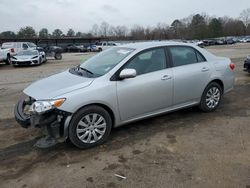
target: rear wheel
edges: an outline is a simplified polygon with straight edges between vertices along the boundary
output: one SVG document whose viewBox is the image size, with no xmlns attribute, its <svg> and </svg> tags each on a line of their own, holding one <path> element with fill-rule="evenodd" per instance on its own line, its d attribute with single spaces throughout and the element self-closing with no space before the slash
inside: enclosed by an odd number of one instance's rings
<svg viewBox="0 0 250 188">
<path fill-rule="evenodd" d="M 77 112 L 73 117 L 70 123 L 69 128 L 69 138 L 73 144 L 79 148 L 84 149 L 92 147 L 101 144 L 107 140 L 110 134 L 112 126 L 112 122 L 111 118 L 109 114 L 106 110 L 101 107 L 97 106 L 90 106 L 82 109 Z"/>
<path fill-rule="evenodd" d="M 56 61 L 57 60 L 61 60 L 62 58 L 62 54 L 60 53 L 56 53 L 55 56 Z"/>
<path fill-rule="evenodd" d="M 220 85 L 214 82 L 211 82 L 206 88 L 203 93 L 199 107 L 202 111 L 207 112 L 211 112 L 217 109 L 220 104 L 222 97 L 222 89 Z"/>
</svg>

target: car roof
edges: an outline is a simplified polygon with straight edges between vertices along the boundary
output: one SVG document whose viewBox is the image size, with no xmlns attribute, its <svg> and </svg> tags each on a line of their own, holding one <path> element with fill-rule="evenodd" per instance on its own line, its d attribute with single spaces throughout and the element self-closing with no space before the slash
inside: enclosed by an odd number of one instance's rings
<svg viewBox="0 0 250 188">
<path fill-rule="evenodd" d="M 183 46 L 189 46 L 193 47 L 197 45 L 193 44 L 181 42 L 171 41 L 154 41 L 152 42 L 142 42 L 130 43 L 122 45 L 121 46 L 123 47 L 132 48 L 137 50 L 141 50 L 151 48 L 165 46 L 176 46 L 174 45 Z"/>
</svg>

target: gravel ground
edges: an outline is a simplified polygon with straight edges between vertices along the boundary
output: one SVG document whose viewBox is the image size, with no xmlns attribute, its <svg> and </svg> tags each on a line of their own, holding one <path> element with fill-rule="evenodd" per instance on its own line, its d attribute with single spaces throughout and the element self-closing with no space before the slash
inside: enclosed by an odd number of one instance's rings
<svg viewBox="0 0 250 188">
<path fill-rule="evenodd" d="M 202 113 L 196 108 L 191 108 L 127 125 L 114 130 L 108 142 L 101 146 L 86 150 L 79 150 L 70 143 L 61 143 L 50 149 L 42 150 L 34 148 L 34 144 L 41 134 L 38 129 L 21 129 L 13 118 L 13 108 L 23 89 L 33 81 L 64 70 L 90 57 L 93 54 L 65 54 L 62 61 L 50 60 L 41 66 L 14 68 L 10 66 L 0 65 L 0 183 L 0 188 L 31 187 L 43 188 L 52 187 L 56 188 L 77 187 L 160 187 L 224 187 L 228 188 L 245 187 L 250 184 L 250 94 L 250 75 L 242 71 L 243 60 L 250 54 L 250 44 L 238 44 L 240 45 L 210 47 L 208 50 L 217 55 L 230 57 L 236 65 L 236 82 L 235 89 L 225 96 L 220 108 L 216 112 L 210 113 Z M 126 179 L 118 178 L 115 174 L 125 176 Z"/>
</svg>

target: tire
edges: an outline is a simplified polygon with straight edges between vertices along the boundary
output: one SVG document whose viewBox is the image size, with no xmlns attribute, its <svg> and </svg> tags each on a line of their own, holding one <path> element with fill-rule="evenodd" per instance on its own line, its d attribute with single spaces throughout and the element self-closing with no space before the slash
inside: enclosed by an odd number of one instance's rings
<svg viewBox="0 0 250 188">
<path fill-rule="evenodd" d="M 39 58 L 38 66 L 39 65 L 43 64 L 42 63 L 42 58 Z"/>
<path fill-rule="evenodd" d="M 8 65 L 12 64 L 11 63 L 11 59 L 10 54 L 7 54 L 7 59 L 5 60 L 5 64 Z"/>
<path fill-rule="evenodd" d="M 101 52 L 102 50 L 102 48 L 99 48 L 98 51 Z"/>
<path fill-rule="evenodd" d="M 47 58 L 45 54 L 44 61 L 43 63 L 46 63 L 47 62 Z"/>
<path fill-rule="evenodd" d="M 54 58 L 57 60 L 61 60 L 62 58 L 62 54 L 60 53 L 56 53 Z"/>
<path fill-rule="evenodd" d="M 221 102 L 223 94 L 221 86 L 217 83 L 213 82 L 206 87 L 202 95 L 201 100 L 199 107 L 203 112 L 211 112 L 216 110 L 219 106 Z"/>
<path fill-rule="evenodd" d="M 85 149 L 99 145 L 105 142 L 108 138 L 110 134 L 112 126 L 112 122 L 111 118 L 109 114 L 106 110 L 101 107 L 97 106 L 89 106 L 84 108 L 83 108 L 76 113 L 73 117 L 69 125 L 69 138 L 72 143 L 77 147 L 83 149 Z"/>
</svg>

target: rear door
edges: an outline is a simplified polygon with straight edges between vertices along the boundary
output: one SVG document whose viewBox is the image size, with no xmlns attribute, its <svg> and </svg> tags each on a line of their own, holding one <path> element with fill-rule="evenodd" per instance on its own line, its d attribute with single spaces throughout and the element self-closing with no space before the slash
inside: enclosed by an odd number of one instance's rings
<svg viewBox="0 0 250 188">
<path fill-rule="evenodd" d="M 208 83 L 211 73 L 211 69 L 210 65 L 206 60 L 202 54 L 195 49 L 191 47 L 187 46 L 173 46 L 168 48 L 169 53 L 172 60 L 174 85 L 173 100 L 174 105 L 178 105 L 188 103 L 194 102 L 199 100 L 205 88 Z"/>
<path fill-rule="evenodd" d="M 135 69 L 137 72 L 137 76 L 134 78 L 117 81 L 117 94 L 119 107 L 121 118 L 123 121 L 131 119 L 152 113 L 166 108 L 172 105 L 172 91 L 173 86 L 172 73 L 172 68 L 167 68 L 166 61 L 166 56 L 164 48 L 158 48 L 146 51 L 134 56 L 134 58 L 125 65 L 124 69 L 126 68 Z"/>
</svg>

